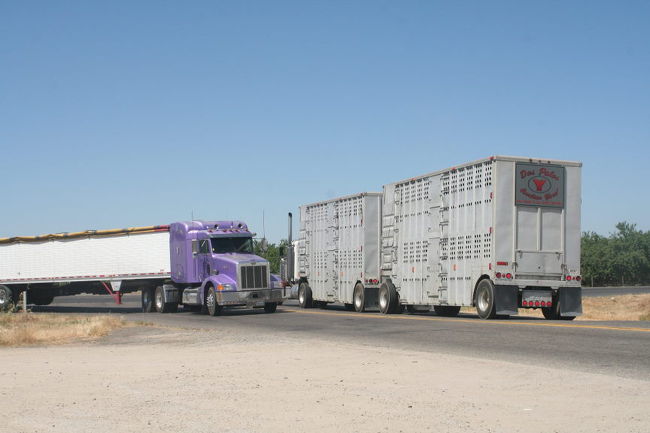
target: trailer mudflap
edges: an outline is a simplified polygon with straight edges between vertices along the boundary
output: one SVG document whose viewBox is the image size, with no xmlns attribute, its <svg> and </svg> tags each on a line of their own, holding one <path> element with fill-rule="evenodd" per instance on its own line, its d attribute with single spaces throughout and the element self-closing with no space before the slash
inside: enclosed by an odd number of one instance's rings
<svg viewBox="0 0 650 433">
<path fill-rule="evenodd" d="M 495 286 L 495 306 L 497 315 L 514 315 L 518 314 L 518 286 Z"/>
<path fill-rule="evenodd" d="M 582 314 L 581 287 L 563 287 L 559 288 L 560 316 L 577 316 Z"/>
</svg>

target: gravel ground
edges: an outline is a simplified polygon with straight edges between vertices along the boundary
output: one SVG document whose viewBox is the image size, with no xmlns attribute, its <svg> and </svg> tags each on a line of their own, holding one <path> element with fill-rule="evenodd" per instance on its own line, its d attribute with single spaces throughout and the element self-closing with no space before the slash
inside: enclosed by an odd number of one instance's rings
<svg viewBox="0 0 650 433">
<path fill-rule="evenodd" d="M 560 364 L 545 368 L 445 354 L 378 348 L 295 337 L 262 338 L 252 333 L 214 330 L 190 330 L 148 327 L 123 329 L 97 342 L 63 346 L 1 349 L 0 358 L 4 422 L 0 426 L 0 432 L 249 432 L 424 432 L 431 431 L 460 432 L 650 432 L 650 382 L 586 373 L 565 372 Z"/>
</svg>

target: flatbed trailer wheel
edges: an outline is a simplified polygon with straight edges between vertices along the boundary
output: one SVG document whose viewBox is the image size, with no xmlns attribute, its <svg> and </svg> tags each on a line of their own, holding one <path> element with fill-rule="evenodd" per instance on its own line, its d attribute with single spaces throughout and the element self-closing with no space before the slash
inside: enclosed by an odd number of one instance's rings
<svg viewBox="0 0 650 433">
<path fill-rule="evenodd" d="M 384 282 L 379 289 L 378 300 L 380 312 L 383 314 L 392 314 L 400 312 L 401 314 L 401 307 L 398 303 L 398 297 L 397 292 L 393 284 L 389 282 Z"/>
<path fill-rule="evenodd" d="M 354 288 L 353 295 L 353 305 L 356 312 L 365 312 L 365 289 L 361 283 L 357 283 Z"/>
<path fill-rule="evenodd" d="M 460 311 L 461 307 L 457 306 L 449 306 L 437 305 L 435 306 L 434 307 L 434 312 L 439 316 L 449 317 L 453 317 L 457 316 Z"/>
<path fill-rule="evenodd" d="M 272 303 L 265 303 L 264 308 L 265 313 L 273 313 L 277 310 L 277 306 L 278 304 L 274 302 L 270 302 Z"/>
<path fill-rule="evenodd" d="M 13 307 L 13 301 L 12 290 L 8 287 L 0 284 L 0 311 L 7 311 Z"/>
<path fill-rule="evenodd" d="M 475 295 L 475 302 L 478 315 L 481 319 L 493 319 L 496 317 L 495 294 L 495 289 L 491 280 L 487 279 L 483 279 L 478 284 Z"/>
<path fill-rule="evenodd" d="M 298 296 L 299 304 L 301 308 L 312 308 L 313 304 L 312 292 L 310 286 L 305 282 L 301 282 L 299 286 L 299 292 Z"/>
</svg>

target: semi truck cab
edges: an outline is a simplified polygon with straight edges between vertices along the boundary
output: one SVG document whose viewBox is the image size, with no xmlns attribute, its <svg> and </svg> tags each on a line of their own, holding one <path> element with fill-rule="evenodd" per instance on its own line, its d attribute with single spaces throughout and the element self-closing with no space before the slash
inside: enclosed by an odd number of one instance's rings
<svg viewBox="0 0 650 433">
<path fill-rule="evenodd" d="M 192 221 L 172 223 L 170 227 L 170 248 L 171 282 L 155 289 L 155 293 L 143 293 L 143 311 L 152 310 L 154 306 L 158 311 L 175 310 L 179 303 L 191 309 L 195 307 L 213 315 L 219 315 L 224 306 L 243 306 L 251 308 L 263 308 L 268 312 L 274 312 L 278 304 L 282 302 L 281 286 L 277 277 L 271 275 L 269 261 L 254 254 L 253 235 L 243 221 Z"/>
</svg>

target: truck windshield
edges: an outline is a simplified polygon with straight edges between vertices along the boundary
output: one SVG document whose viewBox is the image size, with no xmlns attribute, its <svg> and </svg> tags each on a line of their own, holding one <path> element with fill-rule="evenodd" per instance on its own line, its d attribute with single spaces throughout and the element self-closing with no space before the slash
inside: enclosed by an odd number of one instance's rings
<svg viewBox="0 0 650 433">
<path fill-rule="evenodd" d="M 216 254 L 233 253 L 253 254 L 253 245 L 252 238 L 244 237 L 235 237 L 231 238 L 223 237 L 211 238 L 211 242 L 212 252 Z"/>
</svg>

